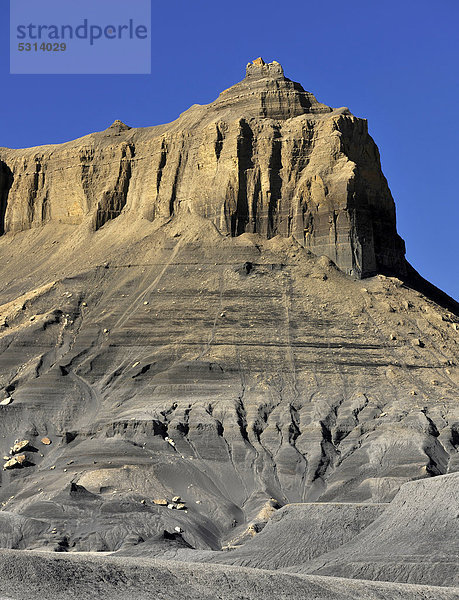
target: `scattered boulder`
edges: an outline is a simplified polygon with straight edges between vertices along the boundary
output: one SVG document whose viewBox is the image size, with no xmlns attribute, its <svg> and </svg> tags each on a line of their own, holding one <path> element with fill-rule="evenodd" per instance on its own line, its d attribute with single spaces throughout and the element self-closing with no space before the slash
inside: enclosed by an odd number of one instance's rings
<svg viewBox="0 0 459 600">
<path fill-rule="evenodd" d="M 25 454 L 20 454 L 11 458 L 4 464 L 3 469 L 3 470 L 7 470 L 16 468 L 20 468 L 26 466 L 27 462 L 27 458 Z"/>
<path fill-rule="evenodd" d="M 423 341 L 418 338 L 414 338 L 411 342 L 413 346 L 422 347 L 426 346 L 425 345 Z"/>
<path fill-rule="evenodd" d="M 15 443 L 12 447 L 10 451 L 10 454 L 14 455 L 19 453 L 24 450 L 29 449 L 30 444 L 30 440 L 23 440 Z"/>
<path fill-rule="evenodd" d="M 44 437 L 41 439 L 41 443 L 45 445 L 49 445 L 53 442 L 47 437 Z"/>
<path fill-rule="evenodd" d="M 181 497 L 179 496 L 175 496 L 172 498 L 172 502 L 177 503 L 181 502 Z"/>
<path fill-rule="evenodd" d="M 0 406 L 6 406 L 12 403 L 13 402 L 13 398 L 12 397 L 8 397 L 1 401 L 0 402 Z"/>
<path fill-rule="evenodd" d="M 168 503 L 167 499 L 162 498 L 160 499 L 153 499 L 153 503 L 156 505 L 161 506 L 167 506 L 168 504 Z"/>
</svg>

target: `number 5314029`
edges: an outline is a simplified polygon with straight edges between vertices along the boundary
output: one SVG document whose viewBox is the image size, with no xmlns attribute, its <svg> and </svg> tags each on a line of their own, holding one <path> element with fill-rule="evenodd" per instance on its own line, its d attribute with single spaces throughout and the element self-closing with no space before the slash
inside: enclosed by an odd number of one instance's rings
<svg viewBox="0 0 459 600">
<path fill-rule="evenodd" d="M 68 48 L 65 43 L 42 43 L 40 44 L 36 42 L 34 43 L 18 43 L 18 51 L 22 52 L 24 51 L 28 52 L 33 51 L 56 52 L 64 51 Z"/>
</svg>

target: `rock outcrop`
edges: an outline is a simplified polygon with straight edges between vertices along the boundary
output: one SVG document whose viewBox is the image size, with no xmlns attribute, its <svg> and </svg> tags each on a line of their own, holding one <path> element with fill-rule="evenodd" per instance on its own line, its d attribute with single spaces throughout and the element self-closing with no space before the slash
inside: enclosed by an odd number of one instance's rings
<svg viewBox="0 0 459 600">
<path fill-rule="evenodd" d="M 245 233 L 258 233 L 263 237 L 290 236 L 317 255 L 326 255 L 345 272 L 361 277 L 381 272 L 405 273 L 404 244 L 396 231 L 394 202 L 381 169 L 378 150 L 368 133 L 366 120 L 354 117 L 347 108 L 333 109 L 319 102 L 299 84 L 285 78 L 281 64 L 258 59 L 247 65 L 246 79 L 221 93 L 214 102 L 205 106 L 194 105 L 171 124 L 143 129 L 132 129 L 118 121 L 104 131 L 65 144 L 20 150 L 0 149 L 0 232 L 18 231 L 52 222 L 79 224 L 87 220 L 96 230 L 124 212 L 153 221 L 186 211 L 210 219 L 221 232 L 235 236 Z"/>
<path fill-rule="evenodd" d="M 0 398 L 0 452 L 10 461 L 9 448 L 25 458 L 0 471 L 0 544 L 12 548 L 62 551 L 142 551 L 178 553 L 211 552 L 251 539 L 247 552 L 252 553 L 271 535 L 270 514 L 289 515 L 289 527 L 313 503 L 354 503 L 343 513 L 358 529 L 380 510 L 362 506 L 390 502 L 404 483 L 459 471 L 458 349 L 459 307 L 452 299 L 437 304 L 431 287 L 413 288 L 404 275 L 403 244 L 396 234 L 394 205 L 365 123 L 344 109 L 331 110 L 284 76 L 280 64 L 258 60 L 248 66 L 246 78 L 207 106 L 193 106 L 171 125 L 134 130 L 117 121 L 105 131 L 66 144 L 25 150 L 0 150 L 0 195 L 5 234 L 0 236 Z M 327 514 L 332 525 L 341 509 L 310 509 L 310 524 Z M 272 551 L 258 565 L 283 566 Z M 390 269 L 400 276 L 378 273 L 362 282 L 357 277 Z M 296 566 L 301 557 L 294 549 L 285 556 Z M 345 543 L 351 532 L 343 529 L 335 535 Z M 245 550 L 236 550 L 232 558 L 246 561 Z M 306 505 L 299 509 L 283 508 L 294 502 Z M 323 551 L 337 549 L 330 538 Z"/>
</svg>

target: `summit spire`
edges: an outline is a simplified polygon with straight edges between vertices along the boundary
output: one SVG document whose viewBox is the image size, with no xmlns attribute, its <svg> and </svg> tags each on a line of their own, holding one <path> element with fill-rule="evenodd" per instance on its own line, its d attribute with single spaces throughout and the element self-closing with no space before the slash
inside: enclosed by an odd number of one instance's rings
<svg viewBox="0 0 459 600">
<path fill-rule="evenodd" d="M 284 78 L 284 72 L 282 66 L 277 61 L 273 61 L 270 63 L 265 62 L 261 56 L 252 61 L 248 63 L 246 69 L 246 77 L 265 77 Z"/>
</svg>

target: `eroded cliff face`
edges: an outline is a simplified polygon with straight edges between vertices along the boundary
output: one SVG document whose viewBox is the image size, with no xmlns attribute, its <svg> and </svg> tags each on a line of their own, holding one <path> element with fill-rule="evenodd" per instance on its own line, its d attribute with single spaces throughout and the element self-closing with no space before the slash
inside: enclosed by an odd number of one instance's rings
<svg viewBox="0 0 459 600">
<path fill-rule="evenodd" d="M 245 79 L 222 93 L 213 103 L 205 106 L 194 105 L 171 124 L 143 129 L 132 129 L 118 121 L 106 130 L 62 145 L 18 150 L 0 149 L 1 231 L 15 232 L 52 222 L 78 225 L 86 221 L 96 230 L 123 212 L 151 220 L 166 218 L 185 211 L 210 219 L 220 232 L 236 236 L 245 233 L 258 233 L 263 237 L 290 236 L 317 255 L 326 255 L 347 273 L 361 277 L 385 270 L 403 275 L 405 270 L 404 243 L 396 232 L 394 203 L 381 170 L 378 149 L 368 134 L 366 121 L 352 116 L 347 108 L 333 109 L 321 104 L 298 84 L 285 78 L 281 65 L 258 60 L 248 65 Z"/>
</svg>

